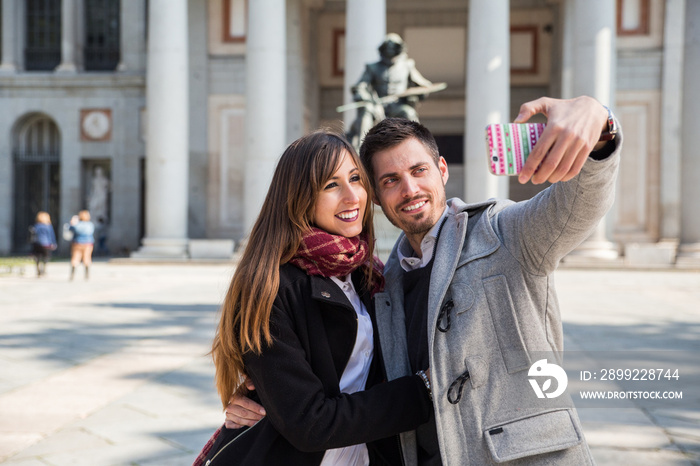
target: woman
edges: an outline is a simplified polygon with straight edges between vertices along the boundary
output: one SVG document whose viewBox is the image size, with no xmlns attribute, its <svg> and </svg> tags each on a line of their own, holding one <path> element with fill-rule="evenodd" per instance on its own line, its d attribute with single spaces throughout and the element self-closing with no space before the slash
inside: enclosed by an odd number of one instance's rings
<svg viewBox="0 0 700 466">
<path fill-rule="evenodd" d="M 216 384 L 225 407 L 247 374 L 257 390 L 248 395 L 264 404 L 268 415 L 253 427 L 234 430 L 223 428 L 206 459 L 214 458 L 211 465 L 226 464 L 357 465 L 393 463 L 399 453 L 397 439 L 379 440 L 413 428 L 426 421 L 432 407 L 422 374 L 383 383 L 380 349 L 373 332 L 371 293 L 383 285 L 378 259 L 373 258 L 373 231 L 368 179 L 353 148 L 343 137 L 327 132 L 315 132 L 292 143 L 281 157 L 267 195 L 225 298 L 212 352 L 216 368 Z"/>
<path fill-rule="evenodd" d="M 51 223 L 50 215 L 47 212 L 41 211 L 36 214 L 36 222 L 33 227 L 33 240 L 32 249 L 36 264 L 38 278 L 46 274 L 46 264 L 51 256 L 51 252 L 57 248 L 55 232 Z"/>
<path fill-rule="evenodd" d="M 73 234 L 71 249 L 71 263 L 70 280 L 73 280 L 76 266 L 82 262 L 85 267 L 85 279 L 89 279 L 89 268 L 91 264 L 91 258 L 94 246 L 94 234 L 95 228 L 94 224 L 90 221 L 91 217 L 88 210 L 81 210 L 77 216 L 72 216 L 70 230 Z"/>
</svg>

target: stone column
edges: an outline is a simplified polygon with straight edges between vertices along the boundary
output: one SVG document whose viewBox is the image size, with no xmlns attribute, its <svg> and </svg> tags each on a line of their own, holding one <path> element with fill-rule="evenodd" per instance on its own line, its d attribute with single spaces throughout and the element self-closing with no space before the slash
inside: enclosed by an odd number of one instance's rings
<svg viewBox="0 0 700 466">
<path fill-rule="evenodd" d="M 287 129 L 286 133 L 288 141 L 296 140 L 304 134 L 307 128 L 305 110 L 305 82 L 304 69 L 308 61 L 303 50 L 302 23 L 302 0 L 286 0 L 287 14 L 287 48 L 286 52 L 287 60 L 287 86 L 286 90 L 287 100 L 286 119 Z"/>
<path fill-rule="evenodd" d="M 700 72 L 700 2 L 691 0 L 686 2 L 685 22 L 685 48 L 684 52 L 682 134 L 681 190 L 681 215 L 680 250 L 677 260 L 678 266 L 692 266 L 696 267 L 700 265 L 700 210 L 697 203 L 700 198 L 700 153 L 697 149 L 697 116 L 700 111 L 700 89 L 697 84 L 697 77 Z"/>
<path fill-rule="evenodd" d="M 563 40 L 561 46 L 561 51 L 562 55 L 561 64 L 562 69 L 561 74 L 561 98 L 568 99 L 574 97 L 573 92 L 573 83 L 574 65 L 573 61 L 574 53 L 575 29 L 576 20 L 575 15 L 575 6 L 573 0 L 568 0 L 561 3 L 560 6 L 562 13 L 562 34 Z"/>
<path fill-rule="evenodd" d="M 56 72 L 71 73 L 75 73 L 77 69 L 75 53 L 76 45 L 76 7 L 75 0 L 62 0 L 61 9 L 61 62 L 56 69 Z"/>
<path fill-rule="evenodd" d="M 16 0 L 2 0 L 2 60 L 0 64 L 0 73 L 14 73 L 17 69 L 15 54 L 18 34 L 15 26 L 16 22 Z"/>
<path fill-rule="evenodd" d="M 615 43 L 616 31 L 616 9 L 614 3 L 607 0 L 574 0 L 573 4 L 575 21 L 574 26 L 574 61 L 573 88 L 574 96 L 586 94 L 594 97 L 605 105 L 615 104 L 615 79 L 616 47 Z"/>
<path fill-rule="evenodd" d="M 117 70 L 121 72 L 126 71 L 135 72 L 142 71 L 145 67 L 145 28 L 146 24 L 145 5 L 145 0 L 132 0 L 128 1 L 122 1 L 120 16 L 121 26 L 120 41 L 121 55 Z"/>
<path fill-rule="evenodd" d="M 276 164 L 286 145 L 286 99 L 287 79 L 286 50 L 286 0 L 256 0 L 248 3 L 248 28 L 246 65 L 247 95 L 246 149 L 247 149 L 245 184 L 244 227 L 245 235 L 249 234 L 256 219 L 268 190 Z"/>
<path fill-rule="evenodd" d="M 683 64 L 685 13 L 686 0 L 667 0 L 665 12 L 662 90 L 661 141 L 661 176 L 660 197 L 661 211 L 660 234 L 661 240 L 677 244 L 680 234 L 681 172 L 681 134 L 682 122 L 681 117 L 683 105 Z"/>
<path fill-rule="evenodd" d="M 466 109 L 464 159 L 465 202 L 476 202 L 495 197 L 507 198 L 508 194 L 508 177 L 497 177 L 489 173 L 484 143 L 486 125 L 494 123 L 506 123 L 510 121 L 509 111 L 510 99 L 510 64 L 509 0 L 470 0 L 468 18 L 468 42 L 466 80 Z"/>
<path fill-rule="evenodd" d="M 189 83 L 188 52 L 188 23 L 187 0 L 149 0 L 148 26 L 149 30 L 146 89 L 147 118 L 146 157 L 146 236 L 143 240 L 143 247 L 131 256 L 138 258 L 154 258 L 183 259 L 187 257 L 188 235 L 188 198 L 189 116 L 188 87 Z"/>
<path fill-rule="evenodd" d="M 575 0 L 565 6 L 574 8 L 575 25 L 573 51 L 573 96 L 588 95 L 594 97 L 603 104 L 614 108 L 615 98 L 615 79 L 616 47 L 615 43 L 616 31 L 616 3 L 609 0 Z M 615 245 L 607 239 L 607 223 L 605 217 L 591 236 L 569 255 L 600 259 L 615 259 L 618 255 Z"/>
<path fill-rule="evenodd" d="M 350 89 L 359 79 L 364 71 L 365 65 L 379 60 L 378 48 L 383 41 L 386 34 L 386 0 L 347 0 L 346 7 L 344 92 L 344 104 L 349 103 L 353 101 Z M 356 111 L 350 110 L 343 115 L 346 129 L 348 129 L 356 117 Z"/>
</svg>

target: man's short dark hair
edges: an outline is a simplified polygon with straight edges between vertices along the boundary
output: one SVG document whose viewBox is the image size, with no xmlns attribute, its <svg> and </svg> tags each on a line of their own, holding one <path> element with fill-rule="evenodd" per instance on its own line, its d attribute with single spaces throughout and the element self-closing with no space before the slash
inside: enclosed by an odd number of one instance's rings
<svg viewBox="0 0 700 466">
<path fill-rule="evenodd" d="M 389 149 L 411 138 L 414 138 L 421 142 L 433 159 L 437 167 L 440 157 L 437 144 L 431 132 L 424 126 L 417 122 L 402 118 L 386 118 L 370 129 L 364 138 L 360 148 L 360 157 L 372 183 L 374 186 L 375 180 L 375 175 L 372 164 L 372 158 L 377 152 Z"/>
</svg>

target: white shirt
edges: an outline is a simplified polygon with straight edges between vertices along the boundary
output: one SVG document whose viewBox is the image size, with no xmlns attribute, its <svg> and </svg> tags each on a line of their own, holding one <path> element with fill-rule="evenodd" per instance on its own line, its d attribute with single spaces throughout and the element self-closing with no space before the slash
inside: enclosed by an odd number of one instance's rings
<svg viewBox="0 0 700 466">
<path fill-rule="evenodd" d="M 415 253 L 412 248 L 406 236 L 403 236 L 397 250 L 399 262 L 404 271 L 406 272 L 424 267 L 429 263 L 432 258 L 440 226 L 447 215 L 448 207 L 446 206 L 440 218 L 427 234 L 423 238 L 420 245 L 422 257 L 415 257 Z"/>
<path fill-rule="evenodd" d="M 348 394 L 364 390 L 374 352 L 373 337 L 373 326 L 369 315 L 353 285 L 349 274 L 343 279 L 335 277 L 330 277 L 345 294 L 356 312 L 358 326 L 354 348 L 340 380 L 340 391 Z M 320 466 L 331 466 L 335 465 L 346 466 L 369 466 L 369 459 L 366 444 L 361 444 L 340 448 L 327 450 Z"/>
</svg>

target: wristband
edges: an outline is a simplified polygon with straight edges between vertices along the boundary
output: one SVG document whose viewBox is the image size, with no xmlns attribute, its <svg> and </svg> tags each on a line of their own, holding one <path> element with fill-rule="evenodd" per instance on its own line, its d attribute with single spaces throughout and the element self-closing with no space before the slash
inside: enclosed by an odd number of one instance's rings
<svg viewBox="0 0 700 466">
<path fill-rule="evenodd" d="M 607 130 L 602 132 L 599 141 L 608 141 L 614 139 L 618 131 L 617 125 L 611 111 L 607 106 L 602 106 L 607 110 L 608 114 L 607 121 Z"/>
<path fill-rule="evenodd" d="M 431 402 L 433 401 L 431 385 L 429 378 L 423 370 L 420 370 L 415 373 L 422 379 L 422 380 L 425 385 L 429 395 Z"/>
</svg>

